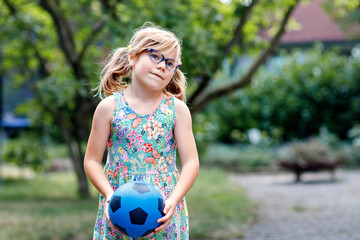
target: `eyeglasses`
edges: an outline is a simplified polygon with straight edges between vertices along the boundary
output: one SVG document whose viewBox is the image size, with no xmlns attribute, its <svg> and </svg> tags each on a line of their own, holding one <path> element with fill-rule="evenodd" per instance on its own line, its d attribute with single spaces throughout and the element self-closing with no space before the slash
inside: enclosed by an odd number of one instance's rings
<svg viewBox="0 0 360 240">
<path fill-rule="evenodd" d="M 148 49 L 146 50 L 150 52 L 150 57 L 151 61 L 157 64 L 163 62 L 161 61 L 165 61 L 165 65 L 168 70 L 171 71 L 176 71 L 181 65 L 182 64 L 177 64 L 177 61 L 174 59 L 166 59 L 163 54 L 162 54 L 156 50 L 152 49 Z"/>
</svg>

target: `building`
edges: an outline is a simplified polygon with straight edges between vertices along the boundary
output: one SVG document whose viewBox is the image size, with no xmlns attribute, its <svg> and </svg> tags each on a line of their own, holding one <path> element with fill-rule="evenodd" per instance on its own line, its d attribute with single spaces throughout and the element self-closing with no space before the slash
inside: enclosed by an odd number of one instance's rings
<svg viewBox="0 0 360 240">
<path fill-rule="evenodd" d="M 291 49 L 296 47 L 299 48 L 304 48 L 311 47 L 314 42 L 322 42 L 326 48 L 330 48 L 334 46 L 339 46 L 342 52 L 349 53 L 360 41 L 360 26 L 354 26 L 350 32 L 345 32 L 341 28 L 324 9 L 323 4 L 326 0 L 315 0 L 306 3 L 300 2 L 294 10 L 292 16 L 299 24 L 299 29 L 295 29 L 287 32 L 282 36 L 279 48 Z M 266 39 L 270 39 L 266 31 L 262 31 L 260 36 Z"/>
</svg>

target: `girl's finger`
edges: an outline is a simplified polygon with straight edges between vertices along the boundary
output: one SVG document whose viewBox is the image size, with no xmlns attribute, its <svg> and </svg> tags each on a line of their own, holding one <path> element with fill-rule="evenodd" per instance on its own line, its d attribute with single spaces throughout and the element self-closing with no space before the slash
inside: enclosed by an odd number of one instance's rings
<svg viewBox="0 0 360 240">
<path fill-rule="evenodd" d="M 167 210 L 167 211 L 166 215 L 159 219 L 158 220 L 157 222 L 159 223 L 160 222 L 165 222 L 171 219 L 174 213 L 175 209 L 171 209 Z M 164 211 L 165 213 L 165 210 Z"/>
<path fill-rule="evenodd" d="M 163 222 L 167 222 L 165 221 L 169 220 L 170 216 L 166 215 L 165 216 L 157 220 L 158 223 Z"/>
<path fill-rule="evenodd" d="M 107 219 L 108 220 L 110 220 L 108 209 L 109 205 L 108 206 L 108 202 L 105 202 L 104 212 L 105 216 Z"/>
<path fill-rule="evenodd" d="M 154 233 L 157 233 L 165 228 L 166 228 L 170 221 L 171 220 L 168 220 L 162 224 L 157 228 L 154 230 Z"/>
<path fill-rule="evenodd" d="M 169 213 L 168 212 L 171 206 L 170 205 L 166 205 L 166 202 L 165 204 L 165 208 L 164 206 L 163 212 L 165 215 Z"/>
<path fill-rule="evenodd" d="M 113 228 L 114 228 L 114 227 L 110 219 L 108 208 L 109 208 L 109 202 L 107 201 L 105 202 L 104 213 L 110 227 Z"/>
</svg>

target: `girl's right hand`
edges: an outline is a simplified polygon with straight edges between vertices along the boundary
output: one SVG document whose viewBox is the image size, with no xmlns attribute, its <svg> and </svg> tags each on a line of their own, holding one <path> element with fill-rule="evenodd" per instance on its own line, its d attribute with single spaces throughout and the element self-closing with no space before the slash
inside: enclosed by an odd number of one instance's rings
<svg viewBox="0 0 360 240">
<path fill-rule="evenodd" d="M 107 198 L 105 198 L 105 202 L 104 211 L 105 216 L 108 221 L 108 222 L 112 229 L 113 228 L 114 228 L 113 224 L 111 222 L 109 214 L 109 206 L 110 200 L 112 195 Z"/>
<path fill-rule="evenodd" d="M 177 202 L 172 200 L 171 198 L 170 198 L 165 201 L 164 214 L 166 215 L 156 221 L 159 223 L 161 223 L 161 225 L 154 230 L 154 232 L 155 234 L 164 229 L 165 229 L 170 222 L 176 210 Z"/>
</svg>

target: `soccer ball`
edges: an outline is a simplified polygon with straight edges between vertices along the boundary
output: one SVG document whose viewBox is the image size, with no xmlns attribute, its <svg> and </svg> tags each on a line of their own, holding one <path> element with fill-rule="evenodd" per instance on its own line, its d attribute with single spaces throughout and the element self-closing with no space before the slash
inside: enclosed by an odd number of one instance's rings
<svg viewBox="0 0 360 240">
<path fill-rule="evenodd" d="M 141 181 L 132 181 L 134 182 L 129 182 L 122 185 L 115 191 L 110 200 L 109 205 L 109 214 L 112 224 L 122 233 L 135 238 L 151 234 L 160 224 L 156 221 L 163 216 L 164 201 L 159 191 L 149 184 Z"/>
</svg>

